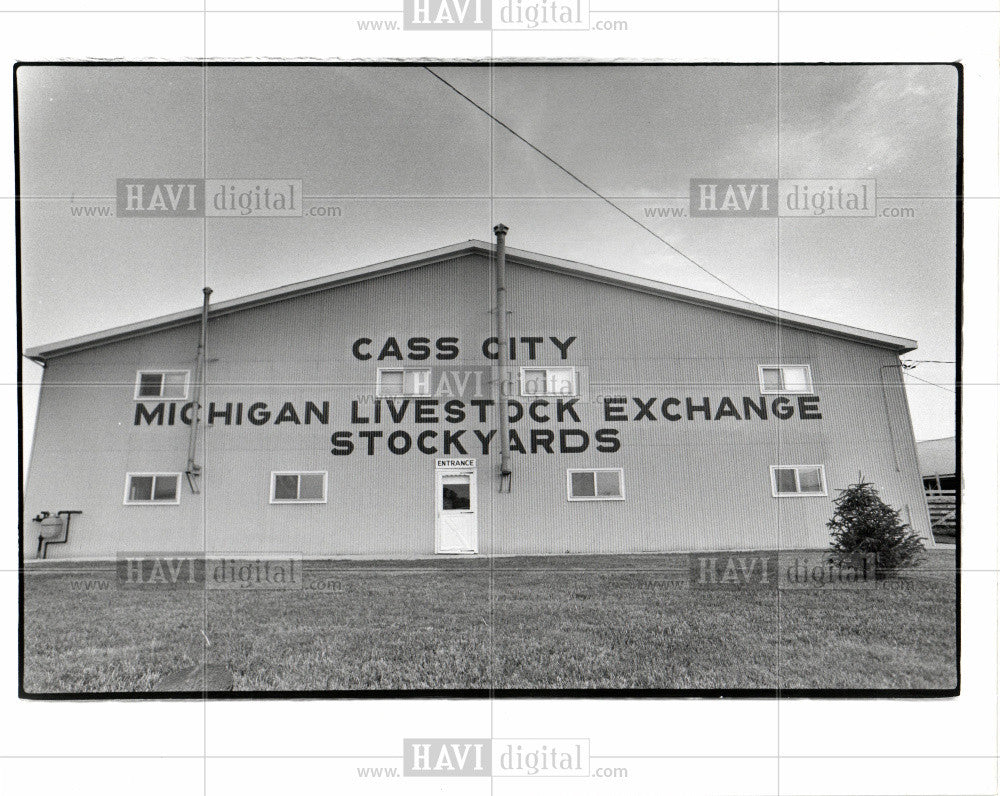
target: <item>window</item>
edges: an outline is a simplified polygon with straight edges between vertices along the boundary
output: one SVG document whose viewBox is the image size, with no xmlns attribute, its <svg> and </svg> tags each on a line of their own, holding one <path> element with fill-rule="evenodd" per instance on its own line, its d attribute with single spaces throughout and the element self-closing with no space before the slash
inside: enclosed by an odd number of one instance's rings
<svg viewBox="0 0 1000 796">
<path fill-rule="evenodd" d="M 471 511 L 471 476 L 463 474 L 461 475 L 447 475 L 442 478 L 442 511 Z"/>
<path fill-rule="evenodd" d="M 306 472 L 271 472 L 270 503 L 327 503 L 327 471 L 308 471 Z"/>
<path fill-rule="evenodd" d="M 430 369 L 387 369 L 379 368 L 378 373 L 376 394 L 381 397 L 415 396 L 430 395 Z"/>
<path fill-rule="evenodd" d="M 567 469 L 567 496 L 570 501 L 585 500 L 624 500 L 623 487 L 623 470 L 619 468 L 606 468 L 602 469 Z"/>
<path fill-rule="evenodd" d="M 175 370 L 157 371 L 141 370 L 137 372 L 134 400 L 158 399 L 163 400 L 183 400 L 187 398 L 189 381 L 189 371 L 183 370 Z"/>
<path fill-rule="evenodd" d="M 760 386 L 762 394 L 791 393 L 802 393 L 809 394 L 813 393 L 810 365 L 758 365 Z"/>
<path fill-rule="evenodd" d="M 824 467 L 820 465 L 799 465 L 797 466 L 771 466 L 772 495 L 776 497 L 807 496 L 827 496 Z"/>
<path fill-rule="evenodd" d="M 521 396 L 529 397 L 540 396 L 577 396 L 577 383 L 575 367 L 558 367 L 544 368 L 522 367 L 520 371 L 520 390 Z"/>
<path fill-rule="evenodd" d="M 166 504 L 178 504 L 180 491 L 180 473 L 127 473 L 124 500 L 125 505 Z"/>
</svg>

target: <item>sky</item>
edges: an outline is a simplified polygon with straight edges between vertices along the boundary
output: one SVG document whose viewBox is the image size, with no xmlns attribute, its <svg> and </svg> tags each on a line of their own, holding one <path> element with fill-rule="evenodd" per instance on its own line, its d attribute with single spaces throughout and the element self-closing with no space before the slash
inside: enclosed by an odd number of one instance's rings
<svg viewBox="0 0 1000 796">
<path fill-rule="evenodd" d="M 197 306 L 206 283 L 219 301 L 491 234 L 495 222 L 510 226 L 507 245 L 735 298 L 727 284 L 762 305 L 918 340 L 906 384 L 917 440 L 954 434 L 956 70 L 949 66 L 520 66 L 433 66 L 446 80 L 704 268 L 698 267 L 591 193 L 421 67 L 20 67 L 17 76 L 20 143 L 23 341 L 25 348 Z M 112 208 L 119 177 L 201 177 L 302 179 L 307 206 L 338 207 L 337 216 L 284 218 L 132 219 L 86 215 L 86 208 Z M 913 209 L 911 218 L 655 218 L 656 207 L 686 207 L 690 178 L 864 178 L 876 180 L 880 208 Z M 40 369 L 25 359 L 26 428 L 31 428 Z"/>
</svg>

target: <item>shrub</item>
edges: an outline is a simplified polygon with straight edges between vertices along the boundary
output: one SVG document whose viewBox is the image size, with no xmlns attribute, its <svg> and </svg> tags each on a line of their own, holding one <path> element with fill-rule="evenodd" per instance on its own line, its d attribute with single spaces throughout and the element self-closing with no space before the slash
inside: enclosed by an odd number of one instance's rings
<svg viewBox="0 0 1000 796">
<path fill-rule="evenodd" d="M 839 491 L 839 495 L 834 501 L 835 509 L 833 517 L 827 524 L 832 537 L 830 558 L 836 563 L 845 563 L 858 555 L 870 554 L 875 557 L 876 578 L 892 577 L 902 569 L 916 566 L 924 549 L 921 538 L 911 531 L 910 526 L 900 521 L 900 512 L 884 502 L 872 483 L 868 482 L 859 473 L 859 481 Z"/>
</svg>

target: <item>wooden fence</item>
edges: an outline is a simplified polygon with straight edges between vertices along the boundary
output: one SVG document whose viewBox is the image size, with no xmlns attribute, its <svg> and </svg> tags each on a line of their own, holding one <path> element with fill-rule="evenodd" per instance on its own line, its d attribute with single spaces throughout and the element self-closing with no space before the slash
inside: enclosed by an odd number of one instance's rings
<svg viewBox="0 0 1000 796">
<path fill-rule="evenodd" d="M 936 535 L 954 537 L 956 532 L 956 490 L 949 490 L 925 489 L 925 493 L 930 515 L 932 530 Z"/>
</svg>

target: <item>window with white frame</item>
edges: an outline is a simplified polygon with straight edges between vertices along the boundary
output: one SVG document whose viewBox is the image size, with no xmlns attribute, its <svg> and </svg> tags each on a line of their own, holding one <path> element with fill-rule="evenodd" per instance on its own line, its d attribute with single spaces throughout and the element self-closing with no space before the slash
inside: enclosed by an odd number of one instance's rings
<svg viewBox="0 0 1000 796">
<path fill-rule="evenodd" d="M 137 372 L 134 396 L 135 400 L 184 400 L 188 397 L 189 377 L 189 370 L 141 370 Z"/>
<path fill-rule="evenodd" d="M 526 397 L 547 396 L 568 397 L 577 396 L 577 384 L 576 369 L 572 367 L 521 367 L 520 372 L 520 395 Z"/>
<path fill-rule="evenodd" d="M 302 471 L 300 472 L 271 472 L 270 503 L 327 503 L 327 471 Z"/>
<path fill-rule="evenodd" d="M 430 395 L 430 380 L 431 372 L 429 368 L 418 369 L 386 368 L 379 368 L 378 372 L 376 393 L 380 397 L 415 396 Z"/>
<path fill-rule="evenodd" d="M 792 393 L 809 394 L 814 393 L 810 365 L 758 365 L 760 386 L 762 394 L 771 394 Z"/>
<path fill-rule="evenodd" d="M 175 505 L 179 503 L 181 473 L 127 473 L 124 500 L 125 505 Z"/>
<path fill-rule="evenodd" d="M 623 470 L 619 468 L 593 468 L 589 469 L 567 469 L 567 495 L 569 501 L 624 500 L 623 483 Z"/>
<path fill-rule="evenodd" d="M 776 465 L 770 467 L 772 487 L 772 493 L 774 497 L 794 497 L 827 496 L 824 466 L 820 465 Z"/>
</svg>

